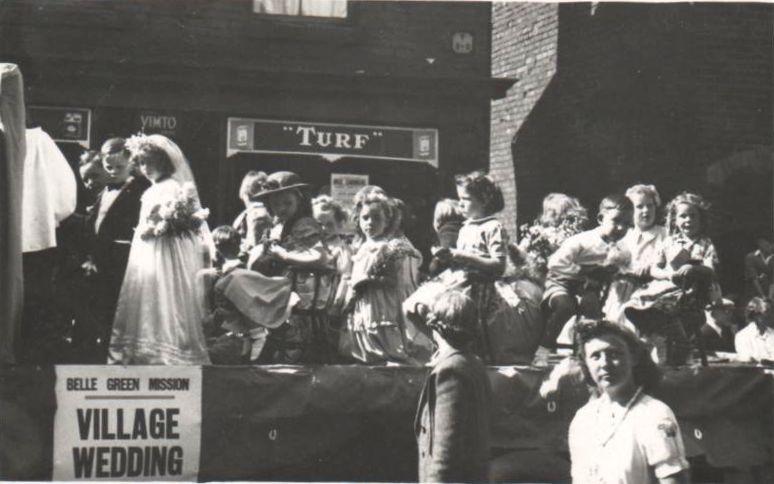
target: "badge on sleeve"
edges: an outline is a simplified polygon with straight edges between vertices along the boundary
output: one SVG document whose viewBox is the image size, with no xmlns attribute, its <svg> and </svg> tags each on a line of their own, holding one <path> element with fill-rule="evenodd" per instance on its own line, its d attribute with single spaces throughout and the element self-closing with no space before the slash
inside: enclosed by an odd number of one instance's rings
<svg viewBox="0 0 774 484">
<path fill-rule="evenodd" d="M 666 438 L 675 438 L 677 434 L 677 430 L 675 422 L 670 421 L 664 421 L 658 424 L 658 429 L 662 434 Z"/>
</svg>

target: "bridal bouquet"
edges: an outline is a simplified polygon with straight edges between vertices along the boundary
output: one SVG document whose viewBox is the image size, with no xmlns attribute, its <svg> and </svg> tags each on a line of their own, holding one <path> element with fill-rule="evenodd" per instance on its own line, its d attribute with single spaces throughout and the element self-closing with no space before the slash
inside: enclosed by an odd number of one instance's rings
<svg viewBox="0 0 774 484">
<path fill-rule="evenodd" d="M 200 207 L 194 185 L 190 183 L 185 183 L 174 196 L 156 205 L 146 220 L 142 221 L 138 228 L 143 239 L 166 236 L 173 236 L 188 232 L 197 232 L 209 215 L 209 210 Z"/>
</svg>

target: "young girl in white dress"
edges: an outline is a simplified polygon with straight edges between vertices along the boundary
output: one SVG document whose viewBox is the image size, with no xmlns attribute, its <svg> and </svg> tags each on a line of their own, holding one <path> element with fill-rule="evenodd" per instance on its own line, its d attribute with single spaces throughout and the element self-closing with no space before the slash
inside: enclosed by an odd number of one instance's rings
<svg viewBox="0 0 774 484">
<path fill-rule="evenodd" d="M 650 268 L 658 259 L 659 250 L 667 234 L 666 228 L 656 223 L 657 212 L 661 205 L 661 199 L 654 185 L 644 185 L 640 184 L 631 187 L 626 191 L 626 195 L 632 202 L 634 208 L 633 217 L 634 227 L 630 229 L 619 243 L 623 250 L 630 254 L 630 263 L 628 268 L 616 277 L 610 286 L 603 311 L 607 320 L 626 326 L 631 330 L 636 332 L 634 325 L 625 318 L 624 311 L 624 305 L 628 302 L 635 290 L 642 287 L 651 280 Z"/>
<path fill-rule="evenodd" d="M 182 153 L 175 143 L 161 135 L 139 135 L 126 142 L 132 154 L 132 160 L 153 184 L 143 195 L 139 223 L 133 239 L 127 267 L 118 302 L 109 349 L 109 362 L 117 364 L 206 364 L 210 363 L 201 324 L 204 316 L 203 289 L 198 286 L 197 272 L 209 265 L 208 230 L 204 221 L 207 212 L 201 209 L 190 169 Z"/>
<path fill-rule="evenodd" d="M 339 352 L 346 358 L 352 358 L 360 362 L 373 365 L 395 364 L 423 365 L 429 358 L 429 338 L 407 325 L 401 310 L 401 303 L 417 288 L 412 273 L 413 261 L 422 257 L 410 244 L 390 231 L 390 227 L 395 221 L 395 206 L 380 188 L 356 198 L 356 213 L 361 243 L 353 259 L 353 264 L 346 301 L 347 320 L 339 341 Z"/>
</svg>

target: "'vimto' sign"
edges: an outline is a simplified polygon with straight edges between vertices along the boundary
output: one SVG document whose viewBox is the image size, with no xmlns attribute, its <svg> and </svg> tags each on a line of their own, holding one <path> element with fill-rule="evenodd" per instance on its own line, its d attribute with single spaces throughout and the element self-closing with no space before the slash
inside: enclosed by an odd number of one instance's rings
<svg viewBox="0 0 774 484">
<path fill-rule="evenodd" d="M 360 157 L 427 162 L 436 167 L 438 166 L 438 133 L 436 129 L 428 128 L 408 128 L 299 122 L 237 118 L 228 118 L 228 156 L 242 152 L 290 154 L 318 154 L 330 158 L 345 157 Z"/>
</svg>

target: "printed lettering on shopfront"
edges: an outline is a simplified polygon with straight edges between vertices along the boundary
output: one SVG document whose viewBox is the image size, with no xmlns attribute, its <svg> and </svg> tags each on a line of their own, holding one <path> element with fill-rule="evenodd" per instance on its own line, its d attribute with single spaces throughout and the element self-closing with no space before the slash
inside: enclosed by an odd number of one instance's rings
<svg viewBox="0 0 774 484">
<path fill-rule="evenodd" d="M 228 140 L 227 157 L 239 153 L 267 153 L 320 155 L 332 161 L 342 157 L 369 158 L 426 162 L 437 167 L 438 159 L 438 130 L 433 128 L 411 128 L 323 123 L 311 122 L 228 118 Z"/>
<path fill-rule="evenodd" d="M 371 137 L 371 135 L 359 133 L 354 134 L 329 130 L 318 129 L 312 126 L 300 126 L 296 128 L 296 133 L 301 133 L 301 139 L 300 144 L 303 146 L 311 146 L 315 145 L 324 148 L 331 146 L 338 148 L 356 149 L 360 150 L 364 148 L 365 144 Z M 374 133 L 375 136 L 380 133 Z"/>
<path fill-rule="evenodd" d="M 164 116 L 160 115 L 142 114 L 140 117 L 143 130 L 149 129 L 160 130 L 175 130 L 178 124 L 176 116 Z"/>
</svg>

